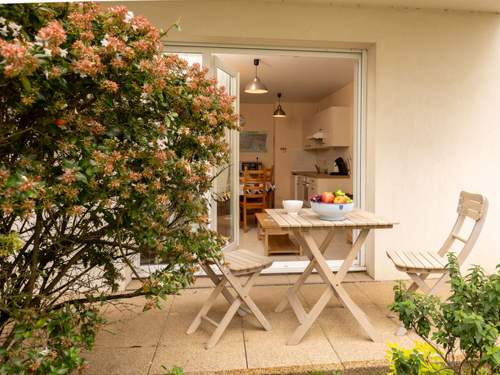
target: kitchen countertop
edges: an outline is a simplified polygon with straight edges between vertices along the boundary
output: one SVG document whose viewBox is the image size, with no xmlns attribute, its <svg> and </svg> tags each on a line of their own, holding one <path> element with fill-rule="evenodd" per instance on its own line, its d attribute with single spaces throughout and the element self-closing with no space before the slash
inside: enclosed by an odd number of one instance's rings
<svg viewBox="0 0 500 375">
<path fill-rule="evenodd" d="M 292 171 L 292 175 L 297 175 L 315 178 L 320 178 L 345 179 L 349 179 L 350 177 L 351 176 L 339 175 L 331 175 L 322 173 L 318 173 L 314 171 Z"/>
</svg>

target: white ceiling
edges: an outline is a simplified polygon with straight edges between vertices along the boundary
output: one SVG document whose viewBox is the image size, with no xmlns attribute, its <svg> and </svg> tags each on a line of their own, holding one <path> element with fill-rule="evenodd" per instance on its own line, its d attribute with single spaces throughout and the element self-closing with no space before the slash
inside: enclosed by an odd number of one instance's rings
<svg viewBox="0 0 500 375">
<path fill-rule="evenodd" d="M 285 2 L 294 3 L 312 2 L 336 5 L 367 6 L 382 6 L 389 7 L 418 8 L 436 9 L 449 10 L 475 11 L 488 12 L 500 12 L 500 0 L 264 0 L 266 1 Z"/>
<path fill-rule="evenodd" d="M 316 102 L 344 86 L 353 80 L 354 72 L 354 61 L 350 59 L 340 58 L 307 57 L 267 55 L 263 56 L 252 55 L 218 54 L 219 58 L 227 68 L 240 73 L 240 97 L 242 103 L 266 103 L 271 104 L 276 102 L 276 96 L 277 92 L 282 92 L 282 102 Z M 244 92 L 244 86 L 253 79 L 255 72 L 253 61 L 254 57 L 261 59 L 258 71 L 258 75 L 269 91 L 267 94 L 248 94 Z"/>
</svg>

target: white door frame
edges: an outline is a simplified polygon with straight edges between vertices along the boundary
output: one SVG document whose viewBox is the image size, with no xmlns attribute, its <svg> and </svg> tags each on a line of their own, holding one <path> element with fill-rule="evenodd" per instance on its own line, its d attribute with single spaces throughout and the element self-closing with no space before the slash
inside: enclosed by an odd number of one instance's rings
<svg viewBox="0 0 500 375">
<path fill-rule="evenodd" d="M 214 75 L 213 54 L 227 54 L 284 55 L 316 57 L 346 58 L 355 60 L 354 85 L 354 99 L 353 120 L 354 124 L 353 135 L 353 164 L 350 168 L 353 172 L 353 186 L 354 200 L 359 208 L 366 208 L 366 99 L 367 91 L 366 87 L 367 77 L 367 50 L 361 49 L 327 49 L 259 46 L 253 47 L 234 45 L 199 43 L 169 42 L 165 48 L 167 52 L 174 52 L 197 53 L 203 55 L 203 65 L 209 67 L 210 74 Z M 302 273 L 309 261 L 277 261 L 262 273 Z M 366 270 L 366 251 L 365 247 L 360 251 L 360 255 L 350 271 Z M 341 260 L 331 260 L 327 262 L 332 270 L 338 270 L 342 262 Z M 236 146 L 235 154 L 239 162 L 239 134 L 235 136 L 232 140 Z M 233 184 L 239 188 L 239 174 L 234 174 Z M 239 203 L 234 211 L 239 222 Z M 239 245 L 238 233 L 235 238 Z"/>
<path fill-rule="evenodd" d="M 233 240 L 222 250 L 233 250 L 237 248 L 239 244 L 239 134 L 237 130 L 229 130 L 230 155 L 229 168 L 232 179 L 231 188 L 231 209 L 232 220 Z M 229 75 L 232 79 L 229 95 L 236 97 L 234 109 L 236 114 L 239 114 L 240 95 L 239 92 L 239 72 L 234 71 L 229 67 L 223 64 L 217 56 L 212 55 L 210 60 L 209 73 L 212 77 L 217 77 L 217 69 L 220 69 Z M 217 228 L 217 204 L 211 196 L 209 210 L 210 224 L 213 230 Z"/>
</svg>

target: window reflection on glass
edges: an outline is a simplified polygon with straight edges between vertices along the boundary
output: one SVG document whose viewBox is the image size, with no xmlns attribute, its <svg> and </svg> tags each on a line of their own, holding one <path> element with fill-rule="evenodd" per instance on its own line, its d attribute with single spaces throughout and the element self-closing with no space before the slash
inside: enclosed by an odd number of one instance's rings
<svg viewBox="0 0 500 375">
<path fill-rule="evenodd" d="M 234 232 L 232 216 L 234 215 L 232 201 L 236 198 L 232 196 L 231 191 L 231 178 L 232 180 L 231 169 L 227 165 L 223 169 L 218 171 L 220 173 L 214 182 L 214 192 L 217 217 L 217 232 L 230 240 L 227 241 L 232 242 L 234 238 L 233 234 Z M 232 87 L 233 77 L 222 69 L 218 68 L 217 67 L 216 74 L 217 81 L 219 86 L 224 86 L 228 94 L 234 95 L 233 91 L 234 87 Z M 230 131 L 226 129 L 226 142 L 228 143 L 230 151 L 232 150 Z"/>
</svg>

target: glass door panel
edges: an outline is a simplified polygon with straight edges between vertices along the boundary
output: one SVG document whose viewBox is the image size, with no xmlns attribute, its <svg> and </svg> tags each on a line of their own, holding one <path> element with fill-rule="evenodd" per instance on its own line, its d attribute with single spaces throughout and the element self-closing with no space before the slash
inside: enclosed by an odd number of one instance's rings
<svg viewBox="0 0 500 375">
<path fill-rule="evenodd" d="M 224 166 L 217 171 L 217 176 L 214 181 L 213 190 L 213 195 L 212 212 L 211 216 L 213 228 L 221 235 L 227 238 L 228 242 L 226 249 L 232 249 L 237 247 L 238 243 L 239 200 L 238 149 L 238 132 L 233 130 L 226 130 L 226 141 L 229 146 L 230 154 L 229 165 Z M 238 103 L 239 79 L 238 74 L 225 67 L 215 55 L 213 58 L 213 71 L 219 87 L 223 86 L 228 94 L 237 98 L 234 104 L 235 111 L 238 112 L 239 107 Z"/>
</svg>

